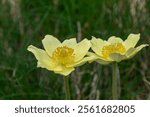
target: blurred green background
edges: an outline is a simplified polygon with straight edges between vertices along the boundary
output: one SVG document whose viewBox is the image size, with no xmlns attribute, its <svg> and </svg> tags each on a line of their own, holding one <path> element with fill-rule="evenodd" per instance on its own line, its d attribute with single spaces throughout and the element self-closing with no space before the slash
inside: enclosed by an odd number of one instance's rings
<svg viewBox="0 0 150 117">
<path fill-rule="evenodd" d="M 84 38 L 91 39 L 91 36 L 102 37 L 100 38 L 106 39 L 113 35 L 119 36 L 125 40 L 130 33 L 141 33 L 141 38 L 139 44 L 146 43 L 150 44 L 150 0 L 0 0 L 0 99 L 65 99 L 65 96 L 62 76 L 53 73 L 45 69 L 37 68 L 37 61 L 33 55 L 33 54 L 27 51 L 27 47 L 31 44 L 43 49 L 41 41 L 47 33 L 48 34 L 54 35 L 62 41 L 67 38 L 77 37 L 79 41 Z M 112 99 L 111 88 L 112 76 L 111 65 L 103 66 L 99 65 L 96 63 L 88 64 L 88 63 L 76 69 L 77 70 L 70 75 L 71 99 Z M 150 99 L 150 48 L 145 48 L 130 60 L 119 63 L 121 78 L 121 86 L 120 99 Z"/>
</svg>

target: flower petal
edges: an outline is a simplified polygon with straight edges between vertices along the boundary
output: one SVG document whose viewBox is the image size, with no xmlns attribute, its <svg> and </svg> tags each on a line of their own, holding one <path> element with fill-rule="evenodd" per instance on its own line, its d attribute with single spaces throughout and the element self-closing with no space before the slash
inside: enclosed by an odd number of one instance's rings
<svg viewBox="0 0 150 117">
<path fill-rule="evenodd" d="M 80 61 L 87 53 L 91 46 L 91 44 L 89 40 L 85 39 L 83 40 L 77 44 L 78 45 L 74 48 L 75 54 L 75 62 Z"/>
<path fill-rule="evenodd" d="M 134 48 L 137 43 L 138 42 L 140 38 L 140 34 L 130 34 L 126 40 L 124 42 L 126 49 L 127 50 L 132 47 Z"/>
<path fill-rule="evenodd" d="M 77 67 L 82 65 L 86 63 L 89 59 L 89 57 L 84 57 L 83 59 L 79 61 L 72 64 L 67 65 L 66 67 Z"/>
<path fill-rule="evenodd" d="M 71 72 L 75 70 L 72 66 L 71 68 L 66 68 L 61 71 L 54 71 L 55 73 L 60 74 L 66 76 L 70 74 Z"/>
<path fill-rule="evenodd" d="M 62 43 L 56 38 L 51 35 L 46 35 L 44 39 L 42 41 L 44 48 L 50 57 L 51 56 L 52 56 L 53 51 Z"/>
<path fill-rule="evenodd" d="M 92 37 L 91 44 L 92 44 L 91 47 L 94 52 L 98 55 L 101 56 L 101 50 L 105 44 L 105 42 L 101 39 L 97 39 L 94 37 Z"/>
<path fill-rule="evenodd" d="M 122 55 L 119 53 L 113 53 L 109 55 L 109 58 L 113 60 L 113 61 L 120 62 L 122 60 L 126 59 L 127 58 L 126 55 Z"/>
<path fill-rule="evenodd" d="M 127 52 L 126 54 L 128 58 L 132 58 L 134 56 L 143 48 L 150 45 L 146 44 L 143 44 L 135 48 L 130 48 Z"/>
<path fill-rule="evenodd" d="M 57 64 L 53 69 L 53 71 L 61 71 L 65 68 L 60 64 Z"/>
<path fill-rule="evenodd" d="M 108 40 L 109 43 L 122 43 L 124 41 L 120 38 L 115 36 L 111 36 Z"/>
<path fill-rule="evenodd" d="M 90 63 L 94 61 L 98 62 L 100 64 L 104 64 L 102 65 L 108 64 L 113 61 L 110 61 L 99 56 L 94 53 L 90 52 L 87 53 L 88 57 L 89 58 L 87 58 L 89 63 Z"/>
<path fill-rule="evenodd" d="M 37 66 L 38 67 L 47 68 L 45 69 L 52 70 L 55 66 L 55 62 L 50 58 L 46 52 L 46 51 L 43 50 L 36 47 L 32 45 L 31 45 L 26 49 L 31 52 L 32 52 L 38 61 Z"/>
<path fill-rule="evenodd" d="M 135 51 L 137 49 L 132 47 L 128 49 L 126 53 L 125 53 L 127 57 L 131 56 Z"/>
<path fill-rule="evenodd" d="M 72 39 L 67 39 L 63 41 L 62 45 L 66 45 L 65 46 L 73 48 L 77 45 L 76 38 L 70 38 Z"/>
</svg>

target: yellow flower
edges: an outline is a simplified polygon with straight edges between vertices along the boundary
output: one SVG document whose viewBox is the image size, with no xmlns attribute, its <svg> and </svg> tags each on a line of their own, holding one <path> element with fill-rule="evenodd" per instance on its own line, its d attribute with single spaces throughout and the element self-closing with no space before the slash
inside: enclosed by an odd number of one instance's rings
<svg viewBox="0 0 150 117">
<path fill-rule="evenodd" d="M 107 64 L 116 61 L 116 62 L 120 62 L 120 61 L 132 58 L 135 54 L 136 54 L 143 48 L 149 45 L 147 44 L 143 44 L 137 47 L 135 47 L 140 38 L 140 34 L 130 34 L 126 40 L 124 42 L 121 38 L 113 36 L 108 39 L 108 41 L 103 41 L 102 39 L 93 37 L 92 36 L 91 45 L 92 43 L 91 47 L 94 52 L 95 53 L 89 52 L 88 55 L 90 58 L 89 62 L 95 61 L 101 64 Z"/>
<path fill-rule="evenodd" d="M 37 63 L 37 67 L 40 67 L 45 68 L 56 73 L 66 76 L 70 74 L 75 68 L 73 68 L 79 66 L 83 64 L 87 61 L 87 57 L 85 57 L 88 51 L 91 46 L 91 44 L 89 40 L 85 39 L 78 43 L 77 43 L 75 38 L 68 39 L 62 42 L 62 43 L 56 38 L 50 35 L 46 35 L 44 39 L 43 38 L 42 43 L 43 45 L 45 50 L 41 49 L 38 48 L 32 45 L 31 44 L 28 48 L 28 51 L 32 52 L 38 61 Z"/>
</svg>

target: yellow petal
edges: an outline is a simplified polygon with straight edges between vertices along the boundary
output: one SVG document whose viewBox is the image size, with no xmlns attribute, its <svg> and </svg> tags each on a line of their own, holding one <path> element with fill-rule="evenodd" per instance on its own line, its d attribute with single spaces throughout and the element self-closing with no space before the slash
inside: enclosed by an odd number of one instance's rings
<svg viewBox="0 0 150 117">
<path fill-rule="evenodd" d="M 45 69 L 52 70 L 55 66 L 55 65 L 54 61 L 50 58 L 46 52 L 46 51 L 43 50 L 36 47 L 32 45 L 31 45 L 26 49 L 31 52 L 32 52 L 38 61 L 37 66 L 38 67 L 47 68 Z"/>
<path fill-rule="evenodd" d="M 42 41 L 44 47 L 49 56 L 52 56 L 53 51 L 60 45 L 61 45 L 61 42 L 56 38 L 51 35 L 46 35 L 44 39 Z"/>
<path fill-rule="evenodd" d="M 67 65 L 66 67 L 77 67 L 82 65 L 86 63 L 89 59 L 89 57 L 84 57 L 83 59 L 79 61 L 72 64 Z"/>
<path fill-rule="evenodd" d="M 126 48 L 126 50 L 127 50 L 132 47 L 134 48 L 137 43 L 138 42 L 140 38 L 140 34 L 130 34 L 126 40 L 125 39 L 124 44 Z"/>
<path fill-rule="evenodd" d="M 57 64 L 53 69 L 53 71 L 61 71 L 65 68 L 60 64 Z"/>
<path fill-rule="evenodd" d="M 110 64 L 112 62 L 101 60 L 103 59 L 97 59 L 96 62 L 100 64 L 105 65 Z"/>
<path fill-rule="evenodd" d="M 73 68 L 66 68 L 61 71 L 54 71 L 55 73 L 60 74 L 66 76 L 70 74 L 70 73 L 76 69 Z"/>
<path fill-rule="evenodd" d="M 101 56 L 101 50 L 105 44 L 105 42 L 101 39 L 97 39 L 94 37 L 92 37 L 91 44 L 92 44 L 91 47 L 94 52 L 98 55 Z"/>
<path fill-rule="evenodd" d="M 127 57 L 131 56 L 135 51 L 137 49 L 132 47 L 128 49 L 126 53 L 125 53 Z"/>
<path fill-rule="evenodd" d="M 113 61 L 120 62 L 120 61 L 125 59 L 128 58 L 124 55 L 119 54 L 121 53 L 113 53 L 109 55 L 109 58 L 113 60 Z"/>
<path fill-rule="evenodd" d="M 62 45 L 72 48 L 73 48 L 77 45 L 76 38 L 70 38 L 72 39 L 67 39 L 64 41 L 63 41 Z"/>
<path fill-rule="evenodd" d="M 103 65 L 108 64 L 113 61 L 110 61 L 99 56 L 91 52 L 89 52 L 87 53 L 88 57 L 89 58 L 87 58 L 89 63 L 93 62 L 94 61 L 98 62 L 99 64 L 103 64 Z"/>
<path fill-rule="evenodd" d="M 127 52 L 126 54 L 128 58 L 131 58 L 135 55 L 142 49 L 147 46 L 150 46 L 147 44 L 143 44 L 135 48 L 130 48 Z"/>
<path fill-rule="evenodd" d="M 109 43 L 122 43 L 124 41 L 120 38 L 115 36 L 111 36 L 108 40 Z"/>
<path fill-rule="evenodd" d="M 87 55 L 89 60 L 87 61 L 90 63 L 94 62 L 95 60 L 99 59 L 99 55 L 96 55 L 96 54 L 92 52 L 88 52 Z"/>
<path fill-rule="evenodd" d="M 89 40 L 85 39 L 83 40 L 77 44 L 78 45 L 74 48 L 75 54 L 75 62 L 80 61 L 87 53 L 91 46 L 91 44 Z"/>
</svg>

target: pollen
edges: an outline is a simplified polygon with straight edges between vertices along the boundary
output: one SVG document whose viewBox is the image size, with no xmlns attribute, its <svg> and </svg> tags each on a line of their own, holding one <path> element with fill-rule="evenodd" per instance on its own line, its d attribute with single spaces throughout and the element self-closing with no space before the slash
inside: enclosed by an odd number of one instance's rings
<svg viewBox="0 0 150 117">
<path fill-rule="evenodd" d="M 64 65 L 69 64 L 74 62 L 75 54 L 74 53 L 74 49 L 70 48 L 66 46 L 64 46 L 56 48 L 52 55 L 52 58 L 57 62 L 60 64 Z"/>
<path fill-rule="evenodd" d="M 122 54 L 126 52 L 126 48 L 125 47 L 122 43 L 113 43 L 108 45 L 107 45 L 102 48 L 102 55 L 104 58 L 108 58 L 111 53 L 121 53 Z"/>
</svg>

